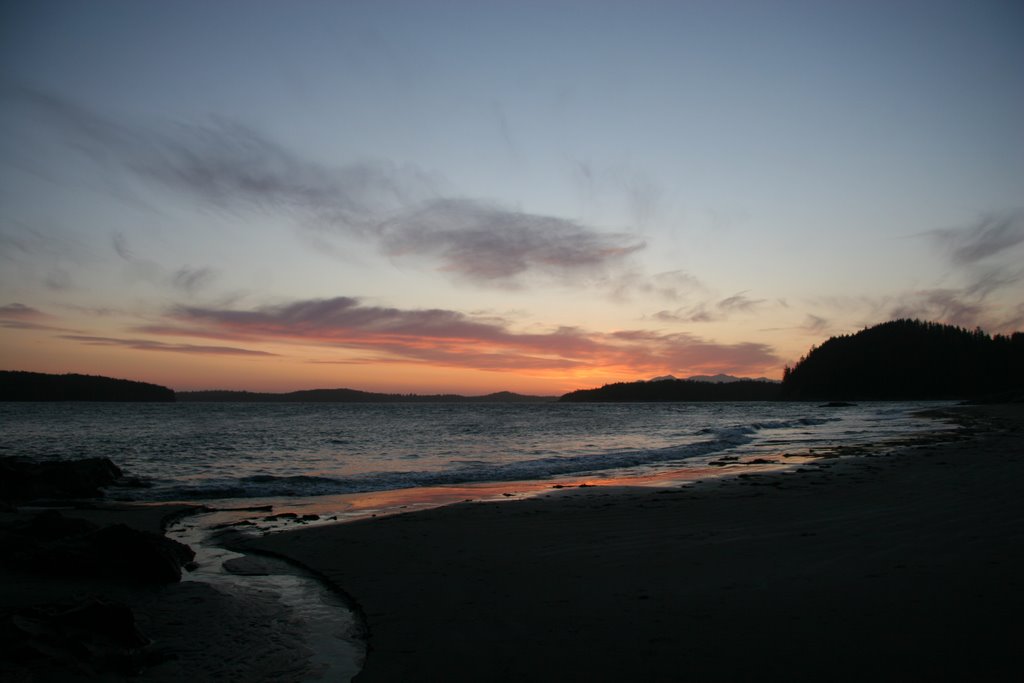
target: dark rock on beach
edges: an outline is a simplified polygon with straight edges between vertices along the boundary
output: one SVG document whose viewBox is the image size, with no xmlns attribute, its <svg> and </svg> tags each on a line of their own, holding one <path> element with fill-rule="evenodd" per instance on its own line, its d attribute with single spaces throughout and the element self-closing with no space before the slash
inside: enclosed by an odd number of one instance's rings
<svg viewBox="0 0 1024 683">
<path fill-rule="evenodd" d="M 0 526 L 0 546 L 3 550 L 3 563 L 15 568 L 55 576 L 82 576 L 124 580 L 142 583 L 172 583 L 180 580 L 182 567 L 186 567 L 194 558 L 194 552 L 187 546 L 160 535 L 118 524 L 101 527 L 86 520 L 64 517 L 59 511 L 49 510 L 27 520 L 17 519 Z"/>
<path fill-rule="evenodd" d="M 275 521 L 283 519 L 294 519 L 298 518 L 298 513 L 286 512 L 284 513 L 280 513 L 264 517 L 264 521 Z"/>
<path fill-rule="evenodd" d="M 67 678 L 89 678 L 111 674 L 137 676 L 147 666 L 163 658 L 151 649 L 152 641 L 138 629 L 133 611 L 122 603 L 89 597 L 77 603 L 34 606 L 0 613 L 0 651 L 10 673 L 16 674 L 15 680 L 58 680 L 50 677 L 36 679 L 35 674 L 43 672 L 56 673 Z"/>
<path fill-rule="evenodd" d="M 0 500 L 17 502 L 38 499 L 94 498 L 103 496 L 102 487 L 114 485 L 123 479 L 123 472 L 108 458 L 99 457 L 65 461 L 38 462 L 19 457 L 2 457 L 0 461 Z"/>
<path fill-rule="evenodd" d="M 46 510 L 32 517 L 25 526 L 32 538 L 42 541 L 53 541 L 75 536 L 92 533 L 100 527 L 94 523 L 84 519 L 75 517 L 67 517 L 56 510 Z"/>
<path fill-rule="evenodd" d="M 102 575 L 115 576 L 142 582 L 171 583 L 180 581 L 182 568 L 194 560 L 195 554 L 190 547 L 166 537 L 134 529 L 122 524 L 105 527 L 86 537 L 86 552 L 96 556 L 98 569 Z"/>
</svg>

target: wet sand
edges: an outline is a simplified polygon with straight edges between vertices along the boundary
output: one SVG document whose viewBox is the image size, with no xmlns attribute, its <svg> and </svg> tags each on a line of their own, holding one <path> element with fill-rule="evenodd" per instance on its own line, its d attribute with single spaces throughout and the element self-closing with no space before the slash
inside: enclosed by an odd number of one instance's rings
<svg viewBox="0 0 1024 683">
<path fill-rule="evenodd" d="M 1017 680 L 1024 674 L 1024 428 L 1024 411 L 1017 405 L 969 409 L 986 427 L 968 439 L 881 450 L 869 456 L 825 460 L 785 473 L 774 472 L 663 490 L 594 487 L 509 502 L 466 503 L 425 511 L 280 533 L 247 542 L 251 548 L 285 555 L 316 571 L 346 591 L 361 609 L 369 632 L 369 653 L 358 683 L 381 681 L 880 681 Z"/>
</svg>

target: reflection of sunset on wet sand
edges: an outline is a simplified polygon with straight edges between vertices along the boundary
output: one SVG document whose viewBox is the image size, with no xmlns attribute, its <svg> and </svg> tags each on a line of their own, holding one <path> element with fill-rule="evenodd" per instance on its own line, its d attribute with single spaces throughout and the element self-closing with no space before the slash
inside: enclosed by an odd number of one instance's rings
<svg viewBox="0 0 1024 683">
<path fill-rule="evenodd" d="M 999 680 L 1022 664 L 1014 616 L 1024 605 L 1017 578 L 1024 565 L 1017 538 L 1023 517 L 1016 483 L 1021 473 L 1020 409 L 1007 407 L 986 411 L 1002 422 L 996 434 L 977 421 L 981 432 L 945 443 L 934 439 L 903 449 L 869 449 L 852 458 L 825 458 L 798 468 L 675 488 L 573 488 L 551 495 L 461 505 L 265 536 L 250 546 L 283 554 L 310 565 L 357 597 L 373 636 L 361 681 L 422 680 L 418 671 L 449 680 L 878 680 L 928 680 L 972 678 Z"/>
</svg>

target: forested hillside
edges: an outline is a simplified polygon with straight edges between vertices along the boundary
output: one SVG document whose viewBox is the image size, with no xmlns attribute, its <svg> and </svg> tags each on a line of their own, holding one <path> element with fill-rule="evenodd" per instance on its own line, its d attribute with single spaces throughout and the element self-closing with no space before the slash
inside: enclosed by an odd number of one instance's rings
<svg viewBox="0 0 1024 683">
<path fill-rule="evenodd" d="M 1024 333 L 991 336 L 979 329 L 972 331 L 948 325 L 903 319 L 880 324 L 851 335 L 834 337 L 815 347 L 792 368 L 786 368 L 782 386 L 782 397 L 788 399 L 890 400 L 895 399 L 963 399 L 1024 389 Z"/>
<path fill-rule="evenodd" d="M 61 375 L 18 371 L 0 371 L 0 401 L 151 401 L 170 402 L 175 400 L 174 392 L 169 388 L 158 385 L 108 377 L 74 374 Z"/>
</svg>

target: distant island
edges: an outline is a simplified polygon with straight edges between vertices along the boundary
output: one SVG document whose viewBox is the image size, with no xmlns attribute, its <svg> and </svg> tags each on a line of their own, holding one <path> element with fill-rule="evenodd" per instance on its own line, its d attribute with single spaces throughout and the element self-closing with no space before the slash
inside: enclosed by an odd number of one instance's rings
<svg viewBox="0 0 1024 683">
<path fill-rule="evenodd" d="M 693 379 L 656 379 L 655 380 L 608 384 L 600 388 L 576 390 L 560 397 L 560 402 L 673 402 L 686 401 L 695 402 L 718 401 L 766 401 L 779 399 L 781 392 L 781 384 L 769 381 L 736 379 L 716 382 Z"/>
<path fill-rule="evenodd" d="M 155 384 L 98 376 L 74 374 L 55 374 L 15 371 L 0 371 L 0 401 L 77 401 L 144 402 L 148 401 L 181 402 L 325 403 L 330 402 L 361 403 L 543 403 L 557 400 L 556 396 L 532 396 L 503 391 L 480 396 L 466 396 L 454 394 L 441 394 L 429 395 L 374 393 L 344 388 L 304 390 L 284 393 L 273 393 L 221 390 L 176 392 L 169 388 Z"/>
<path fill-rule="evenodd" d="M 177 400 L 183 402 L 268 402 L 313 403 L 343 402 L 350 403 L 537 403 L 556 401 L 557 397 L 523 395 L 505 391 L 479 396 L 466 396 L 455 394 L 439 394 L 429 395 L 376 393 L 344 388 L 304 390 L 284 393 L 267 393 L 223 390 L 180 392 L 176 393 Z"/>
<path fill-rule="evenodd" d="M 0 371 L 0 401 L 95 401 L 118 402 L 174 402 L 175 394 L 171 389 L 155 384 L 98 376 L 75 374 L 51 374 L 16 371 Z"/>
<path fill-rule="evenodd" d="M 738 401 L 806 400 L 848 401 L 855 400 L 958 400 L 985 397 L 1020 401 L 1024 395 L 1024 333 L 990 336 L 980 329 L 971 331 L 950 325 L 902 319 L 880 324 L 850 335 L 833 337 L 813 348 L 792 367 L 786 367 L 782 381 L 743 378 L 722 374 L 678 379 L 670 375 L 573 391 L 560 397 L 523 395 L 505 391 L 479 396 L 376 393 L 344 388 L 306 390 L 278 393 L 221 390 L 176 392 L 166 387 L 148 383 L 90 375 L 0 371 L 0 401 L 125 401 L 346 403 L 488 403 Z"/>
</svg>

